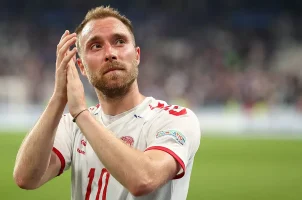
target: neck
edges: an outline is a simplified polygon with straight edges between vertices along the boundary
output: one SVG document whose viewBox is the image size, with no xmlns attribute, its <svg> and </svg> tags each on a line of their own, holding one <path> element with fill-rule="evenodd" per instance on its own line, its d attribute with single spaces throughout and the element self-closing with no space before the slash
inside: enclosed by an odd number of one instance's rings
<svg viewBox="0 0 302 200">
<path fill-rule="evenodd" d="M 100 91 L 96 90 L 97 95 L 101 106 L 104 113 L 108 115 L 112 115 L 113 116 L 122 113 L 131 109 L 140 104 L 145 98 L 139 91 L 137 81 L 134 81 L 129 90 L 124 96 L 116 98 L 109 98 L 103 95 Z"/>
</svg>

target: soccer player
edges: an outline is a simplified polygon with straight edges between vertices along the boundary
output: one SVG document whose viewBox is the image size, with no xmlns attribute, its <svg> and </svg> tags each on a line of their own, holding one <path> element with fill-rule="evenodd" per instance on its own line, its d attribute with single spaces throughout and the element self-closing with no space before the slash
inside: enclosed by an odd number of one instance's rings
<svg viewBox="0 0 302 200">
<path fill-rule="evenodd" d="M 61 174 L 70 167 L 72 171 L 72 200 L 79 200 L 105 199 L 114 200 L 131 200 L 135 199 L 154 200 L 182 200 L 186 199 L 195 154 L 199 147 L 200 141 L 200 126 L 197 118 L 193 112 L 186 108 L 174 105 L 169 105 L 163 101 L 144 96 L 139 92 L 137 80 L 140 57 L 140 48 L 136 46 L 131 22 L 124 16 L 120 15 L 118 11 L 109 7 L 98 7 L 89 11 L 74 33 L 65 32 L 57 46 L 56 70 L 54 92 L 45 110 L 36 124 L 25 138 L 17 155 L 14 171 L 14 180 L 19 187 L 25 189 L 36 189 L 53 178 Z M 94 87 L 99 100 L 99 105 L 87 109 L 85 100 L 84 89 L 75 64 L 76 62 L 81 72 Z M 63 114 L 66 104 L 69 109 L 69 114 Z M 75 59 L 76 52 L 80 58 Z M 70 50 L 75 43 L 76 47 Z"/>
</svg>

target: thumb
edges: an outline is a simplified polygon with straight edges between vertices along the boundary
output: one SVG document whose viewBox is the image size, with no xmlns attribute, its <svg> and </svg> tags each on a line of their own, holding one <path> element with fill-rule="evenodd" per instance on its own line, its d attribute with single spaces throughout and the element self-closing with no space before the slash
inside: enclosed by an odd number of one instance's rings
<svg viewBox="0 0 302 200">
<path fill-rule="evenodd" d="M 75 54 L 72 59 L 75 64 L 76 62 L 76 54 Z"/>
</svg>

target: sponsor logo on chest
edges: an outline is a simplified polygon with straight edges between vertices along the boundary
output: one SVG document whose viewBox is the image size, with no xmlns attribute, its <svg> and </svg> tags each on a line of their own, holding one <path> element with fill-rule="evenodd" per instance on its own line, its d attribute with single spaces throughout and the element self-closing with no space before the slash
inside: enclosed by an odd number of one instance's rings
<svg viewBox="0 0 302 200">
<path fill-rule="evenodd" d="M 77 148 L 77 152 L 84 155 L 87 153 L 82 149 L 86 149 L 85 148 L 87 144 L 87 143 L 83 138 L 80 143 L 80 147 Z"/>
</svg>

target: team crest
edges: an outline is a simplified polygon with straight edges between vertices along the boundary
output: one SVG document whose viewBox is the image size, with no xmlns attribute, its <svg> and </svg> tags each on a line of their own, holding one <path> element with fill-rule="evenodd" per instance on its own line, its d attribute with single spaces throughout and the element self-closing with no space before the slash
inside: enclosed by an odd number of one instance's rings
<svg viewBox="0 0 302 200">
<path fill-rule="evenodd" d="M 126 144 L 131 147 L 132 147 L 134 143 L 134 139 L 130 136 L 123 136 L 122 138 L 121 136 L 121 140 Z"/>
<path fill-rule="evenodd" d="M 184 145 L 186 141 L 186 137 L 180 132 L 175 130 L 167 130 L 163 131 L 158 131 L 156 135 L 156 138 L 165 137 L 163 136 L 168 136 L 173 137 L 173 139 L 177 141 L 179 144 Z"/>
</svg>

